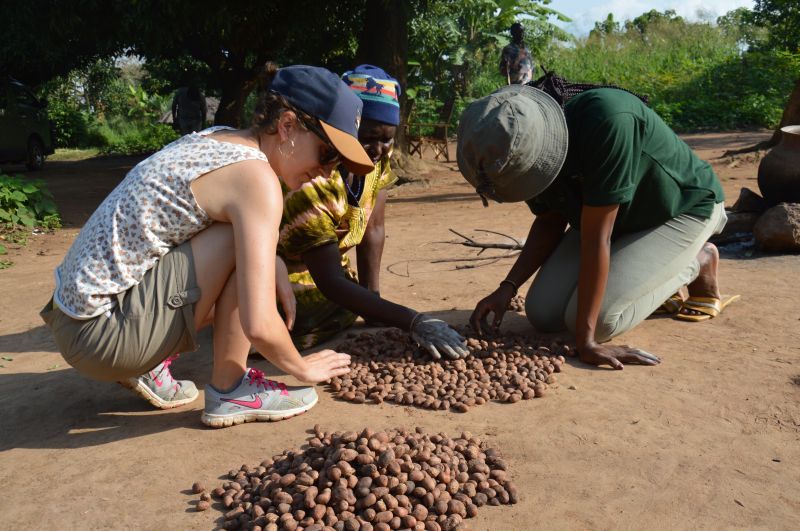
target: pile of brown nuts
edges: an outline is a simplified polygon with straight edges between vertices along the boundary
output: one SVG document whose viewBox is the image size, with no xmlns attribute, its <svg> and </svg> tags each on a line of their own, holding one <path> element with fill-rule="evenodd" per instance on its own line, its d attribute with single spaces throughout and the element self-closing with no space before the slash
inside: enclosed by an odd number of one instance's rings
<svg viewBox="0 0 800 531">
<path fill-rule="evenodd" d="M 526 299 L 521 295 L 515 295 L 510 301 L 508 310 L 516 312 L 525 312 L 525 303 Z"/>
<path fill-rule="evenodd" d="M 329 387 L 338 398 L 356 403 L 387 401 L 402 405 L 411 405 L 428 409 L 466 412 L 472 407 L 493 400 L 512 403 L 545 395 L 548 385 L 555 383 L 555 373 L 560 372 L 564 363 L 564 354 L 571 355 L 570 348 L 562 343 L 543 343 L 525 336 L 507 335 L 481 339 L 473 337 L 466 340 L 470 355 L 462 359 L 432 359 L 430 355 L 415 344 L 408 334 L 398 329 L 389 329 L 373 334 L 350 334 L 347 341 L 337 346 L 336 350 L 351 354 L 351 373 L 329 380 Z"/>
<path fill-rule="evenodd" d="M 202 492 L 198 510 L 206 510 L 210 495 L 220 500 L 226 511 L 224 530 L 247 529 L 258 531 L 296 530 L 315 531 L 331 530 L 366 531 L 412 530 L 445 531 L 466 529 L 465 519 L 474 517 L 481 506 L 517 503 L 517 489 L 507 476 L 507 466 L 496 449 L 486 447 L 486 443 L 468 433 L 452 438 L 443 433 L 427 434 L 423 428 L 377 431 L 366 427 L 362 432 L 325 433 L 317 425 L 306 449 L 288 450 L 254 467 L 246 465 L 229 473 L 229 479 L 210 493 Z M 203 487 L 195 483 L 193 491 Z"/>
</svg>

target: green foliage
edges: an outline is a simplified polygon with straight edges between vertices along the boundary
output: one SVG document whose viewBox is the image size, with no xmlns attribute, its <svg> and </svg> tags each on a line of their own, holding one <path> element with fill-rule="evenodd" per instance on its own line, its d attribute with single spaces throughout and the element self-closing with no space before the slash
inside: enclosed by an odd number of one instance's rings
<svg viewBox="0 0 800 531">
<path fill-rule="evenodd" d="M 54 122 L 59 147 L 80 148 L 99 148 L 99 153 L 128 155 L 150 153 L 159 149 L 176 138 L 177 134 L 168 126 L 158 122 L 162 115 L 168 112 L 172 96 L 148 92 L 142 83 L 147 74 L 130 61 L 122 61 L 124 68 L 117 67 L 114 61 L 107 59 L 96 61 L 85 68 L 77 69 L 48 83 L 42 90 L 49 100 L 48 110 L 50 118 Z M 151 85 L 156 86 L 151 77 Z"/>
<path fill-rule="evenodd" d="M 756 0 L 753 12 L 753 22 L 768 29 L 769 35 L 767 46 L 776 48 L 800 54 L 800 3 L 796 0 Z"/>
<path fill-rule="evenodd" d="M 758 49 L 764 46 L 769 38 L 769 33 L 768 29 L 756 23 L 755 17 L 755 13 L 746 8 L 742 7 L 729 12 L 717 18 L 717 25 L 726 37 L 735 39 L 742 49 Z"/>
<path fill-rule="evenodd" d="M 40 89 L 40 94 L 48 99 L 48 114 L 55 126 L 58 147 L 81 148 L 102 145 L 103 139 L 94 134 L 93 130 L 95 125 L 110 116 L 127 115 L 131 104 L 130 86 L 138 84 L 138 80 L 124 76 L 113 60 L 108 58 L 95 61 L 51 80 Z"/>
<path fill-rule="evenodd" d="M 54 124 L 57 146 L 62 147 L 76 148 L 88 146 L 91 142 L 89 135 L 89 123 L 92 117 L 70 102 L 62 99 L 55 98 L 49 100 L 47 111 L 50 119 Z"/>
<path fill-rule="evenodd" d="M 414 121 L 439 122 L 444 102 L 455 102 L 456 107 L 451 120 L 454 125 L 465 102 L 493 91 L 504 83 L 498 71 L 500 51 L 509 41 L 507 30 L 514 21 L 522 22 L 526 30 L 526 44 L 534 54 L 554 38 L 569 39 L 568 35 L 548 21 L 551 16 L 566 21 L 570 20 L 547 7 L 549 0 L 442 0 L 429 3 L 427 10 L 412 19 L 409 30 L 409 46 L 410 54 L 407 97 L 414 102 Z"/>
<path fill-rule="evenodd" d="M 52 227 L 59 222 L 58 213 L 52 195 L 41 180 L 31 180 L 25 179 L 20 176 L 11 176 L 0 173 L 0 223 L 30 227 L 46 225 Z"/>
<path fill-rule="evenodd" d="M 149 154 L 159 150 L 167 144 L 177 139 L 179 135 L 173 128 L 166 124 L 155 123 L 149 124 L 139 124 L 118 119 L 99 125 L 95 130 L 98 136 L 103 139 L 103 144 L 100 148 L 100 153 L 110 155 L 128 155 Z"/>
<path fill-rule="evenodd" d="M 800 55 L 772 50 L 741 51 L 741 30 L 732 31 L 731 26 L 717 26 L 706 23 L 685 21 L 673 13 L 657 14 L 650 12 L 624 24 L 625 29 L 617 30 L 614 24 L 600 24 L 587 39 L 580 40 L 572 47 L 552 46 L 545 55 L 545 64 L 569 80 L 601 84 L 615 84 L 650 97 L 651 105 L 671 126 L 679 130 L 710 128 L 718 129 L 752 126 L 775 127 L 779 121 L 794 80 L 800 77 Z"/>
</svg>

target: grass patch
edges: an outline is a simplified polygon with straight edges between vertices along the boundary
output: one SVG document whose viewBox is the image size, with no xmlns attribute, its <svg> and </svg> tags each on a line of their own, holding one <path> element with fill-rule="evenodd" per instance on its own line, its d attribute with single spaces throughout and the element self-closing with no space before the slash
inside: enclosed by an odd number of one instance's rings
<svg viewBox="0 0 800 531">
<path fill-rule="evenodd" d="M 83 149 L 79 148 L 57 148 L 55 153 L 49 156 L 47 160 L 54 161 L 80 161 L 96 157 L 100 154 L 100 150 L 97 148 L 87 148 Z"/>
</svg>

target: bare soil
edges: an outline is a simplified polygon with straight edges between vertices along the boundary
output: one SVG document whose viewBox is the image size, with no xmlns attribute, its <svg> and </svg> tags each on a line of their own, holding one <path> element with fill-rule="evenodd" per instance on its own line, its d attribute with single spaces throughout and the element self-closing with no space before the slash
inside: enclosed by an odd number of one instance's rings
<svg viewBox="0 0 800 531">
<path fill-rule="evenodd" d="M 306 415 L 278 423 L 256 423 L 220 430 L 206 429 L 199 421 L 203 400 L 169 412 L 156 411 L 121 386 L 87 380 L 64 363 L 37 314 L 53 291 L 53 271 L 87 217 L 138 159 L 102 158 L 85 161 L 49 163 L 37 176 L 47 180 L 63 213 L 66 228 L 55 233 L 31 236 L 28 246 L 9 250 L 14 265 L 0 273 L 0 482 L 5 486 L 0 501 L 0 528 L 64 528 L 209 529 L 221 523 L 218 510 L 195 513 L 189 488 L 195 480 L 214 487 L 223 473 L 303 443 L 316 422 L 331 431 L 418 425 L 455 434 L 465 429 L 486 438 L 502 450 L 521 495 L 519 505 L 483 508 L 469 523 L 473 529 L 599 529 L 730 528 L 798 529 L 800 518 L 800 258 L 789 255 L 723 255 L 720 269 L 722 293 L 743 295 L 718 318 L 699 324 L 652 318 L 618 340 L 660 355 L 664 361 L 658 368 L 629 366 L 622 372 L 590 367 L 569 359 L 556 389 L 543 398 L 511 404 L 487 404 L 463 414 L 422 410 L 389 404 L 359 405 L 337 401 L 320 388 L 320 403 Z M 508 258 L 480 267 L 455 269 L 475 262 L 437 263 L 433 260 L 473 257 L 474 250 L 435 242 L 455 239 L 447 228 L 495 242 L 500 237 L 476 233 L 473 229 L 489 229 L 524 238 L 532 218 L 524 205 L 492 205 L 486 210 L 456 170 L 455 163 L 428 163 L 427 184 L 411 183 L 393 190 L 388 208 L 382 292 L 385 297 L 463 325 L 477 301 L 495 287 L 513 262 Z M 767 138 L 767 131 L 688 135 L 684 138 L 718 171 L 731 205 L 743 185 L 756 190 L 757 156 L 715 160 L 722 152 Z M 173 365 L 176 376 L 194 380 L 201 390 L 210 377 L 210 340 L 206 332 L 200 352 L 184 355 Z M 509 313 L 503 325 L 511 330 L 529 330 L 525 316 Z M 276 376 L 276 370 L 263 360 L 253 364 Z"/>
</svg>

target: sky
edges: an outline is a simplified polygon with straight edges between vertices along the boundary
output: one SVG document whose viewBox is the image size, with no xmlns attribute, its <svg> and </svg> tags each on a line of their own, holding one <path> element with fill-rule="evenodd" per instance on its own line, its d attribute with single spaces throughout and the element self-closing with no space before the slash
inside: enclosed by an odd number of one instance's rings
<svg viewBox="0 0 800 531">
<path fill-rule="evenodd" d="M 710 16 L 711 20 L 730 11 L 740 7 L 754 8 L 754 0 L 552 0 L 548 7 L 560 12 L 572 19 L 571 23 L 556 22 L 561 27 L 577 36 L 585 36 L 594 27 L 594 23 L 605 19 L 608 13 L 613 13 L 615 19 L 621 22 L 627 19 L 631 19 L 654 8 L 662 12 L 668 9 L 673 9 L 681 16 L 690 20 L 698 20 L 698 12 L 703 11 Z"/>
</svg>

